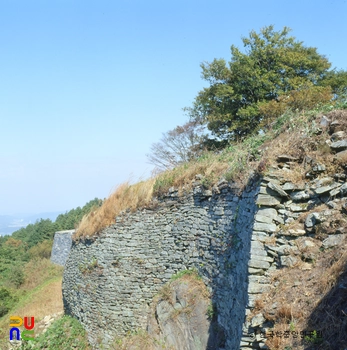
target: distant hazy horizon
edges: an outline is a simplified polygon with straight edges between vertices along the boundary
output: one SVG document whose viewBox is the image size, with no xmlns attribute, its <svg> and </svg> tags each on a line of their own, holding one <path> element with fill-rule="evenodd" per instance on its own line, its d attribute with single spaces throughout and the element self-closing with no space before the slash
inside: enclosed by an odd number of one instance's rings
<svg viewBox="0 0 347 350">
<path fill-rule="evenodd" d="M 65 211 L 52 212 L 38 213 L 18 213 L 10 215 L 4 215 L 0 214 L 0 236 L 9 235 L 23 227 L 25 227 L 29 224 L 32 224 L 41 219 L 50 219 L 54 222 L 59 215 L 74 208 L 70 209 Z"/>
</svg>

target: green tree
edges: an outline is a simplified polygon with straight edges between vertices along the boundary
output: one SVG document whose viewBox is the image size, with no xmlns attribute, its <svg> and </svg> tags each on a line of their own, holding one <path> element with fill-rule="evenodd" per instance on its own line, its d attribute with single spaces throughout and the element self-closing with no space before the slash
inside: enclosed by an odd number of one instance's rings
<svg viewBox="0 0 347 350">
<path fill-rule="evenodd" d="M 208 128 L 216 138 L 216 140 L 237 140 L 257 131 L 262 127 L 266 127 L 270 121 L 266 117 L 277 117 L 283 110 L 283 106 L 290 108 L 309 108 L 319 102 L 325 102 L 342 93 L 346 93 L 347 81 L 347 73 L 343 71 L 329 70 L 331 66 L 326 57 L 318 53 L 316 48 L 307 47 L 288 34 L 291 30 L 285 26 L 281 31 L 276 32 L 272 25 L 261 29 L 260 33 L 251 30 L 248 38 L 244 37 L 242 39 L 246 52 L 242 52 L 235 46 L 231 45 L 231 59 L 227 66 L 225 59 L 215 59 L 211 62 L 205 62 L 201 64 L 203 79 L 209 82 L 209 87 L 205 88 L 199 92 L 191 108 L 186 108 L 192 120 L 207 124 Z M 281 103 L 278 113 L 268 114 L 269 107 L 273 108 L 275 102 Z M 303 102 L 307 93 L 312 97 L 308 107 Z"/>
<path fill-rule="evenodd" d="M 11 291 L 5 288 L 0 288 L 0 317 L 4 316 L 13 306 L 17 300 L 16 298 L 11 295 Z"/>
</svg>

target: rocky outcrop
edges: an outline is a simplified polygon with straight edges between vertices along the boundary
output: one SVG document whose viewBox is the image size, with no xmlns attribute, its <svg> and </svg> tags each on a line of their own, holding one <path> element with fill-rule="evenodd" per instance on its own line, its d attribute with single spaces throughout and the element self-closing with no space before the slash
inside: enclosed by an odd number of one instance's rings
<svg viewBox="0 0 347 350">
<path fill-rule="evenodd" d="M 325 175 L 326 166 L 311 159 L 304 162 L 307 168 L 306 176 L 307 180 L 298 185 L 287 180 L 291 177 L 292 157 L 283 155 L 278 158 L 278 167 L 273 169 L 268 176 L 263 178 L 257 199 L 257 203 L 259 207 L 254 219 L 249 265 L 249 282 L 248 286 L 249 300 L 246 311 L 246 315 L 252 315 L 246 318 L 240 348 L 244 350 L 266 348 L 264 335 L 273 326 L 273 322 L 267 320 L 262 313 L 253 316 L 252 312 L 257 302 L 262 302 L 262 294 L 277 286 L 271 282 L 271 273 L 277 269 L 296 266 L 303 270 L 308 270 L 321 250 L 333 248 L 344 242 L 347 223 L 345 218 L 347 195 L 345 188 L 347 188 L 346 178 L 344 174 Z M 347 140 L 342 140 L 331 144 L 331 152 L 344 150 Z M 330 121 L 322 120 L 327 123 L 326 127 L 330 126 Z M 337 134 L 333 134 L 332 138 L 337 138 Z M 336 124 L 331 132 L 336 131 Z M 338 135 L 342 137 L 342 132 Z M 276 309 L 277 305 L 272 306 Z"/>
<path fill-rule="evenodd" d="M 167 348 L 192 350 L 224 348 L 225 344 L 225 336 L 223 328 L 218 327 L 216 311 L 211 302 L 210 295 L 207 291 L 205 284 L 194 276 L 187 275 L 170 283 L 164 287 L 154 301 L 151 314 L 149 315 L 147 328 L 148 334 L 157 340 L 157 344 L 165 344 Z M 161 345 L 157 347 L 160 349 Z"/>
</svg>

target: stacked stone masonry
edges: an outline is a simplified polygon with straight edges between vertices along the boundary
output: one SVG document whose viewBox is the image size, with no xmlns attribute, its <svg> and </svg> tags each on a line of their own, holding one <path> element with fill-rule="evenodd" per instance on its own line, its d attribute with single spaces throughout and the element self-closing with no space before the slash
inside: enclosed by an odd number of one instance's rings
<svg viewBox="0 0 347 350">
<path fill-rule="evenodd" d="M 224 330 L 226 338 L 225 349 L 266 349 L 265 341 L 261 338 L 260 333 L 269 330 L 272 325 L 262 313 L 249 317 L 257 299 L 261 299 L 263 293 L 277 286 L 269 283 L 272 271 L 293 266 L 302 260 L 309 261 L 320 248 L 328 249 L 342 243 L 346 230 L 342 227 L 328 233 L 328 237 L 321 242 L 315 238 L 316 228 L 337 215 L 346 212 L 347 183 L 345 174 L 325 175 L 326 167 L 310 159 L 305 159 L 307 181 L 300 186 L 286 180 L 285 171 L 278 175 L 278 170 L 290 170 L 291 164 L 298 160 L 286 155 L 278 156 L 278 164 L 259 183 L 252 183 L 241 193 L 226 181 L 222 181 L 211 191 L 205 191 L 197 180 L 192 191 L 181 198 L 173 188 L 154 210 L 143 209 L 133 213 L 125 213 L 118 217 L 115 224 L 105 229 L 95 238 L 74 243 L 64 272 L 63 293 L 65 311 L 79 319 L 89 333 L 90 341 L 95 344 L 100 337 L 106 345 L 115 337 L 139 328 L 146 328 L 148 307 L 154 296 L 173 274 L 186 269 L 196 268 L 211 292 L 218 311 L 218 323 Z M 347 151 L 347 140 L 343 143 L 331 144 L 339 153 Z M 297 218 L 308 211 L 303 223 L 298 223 Z M 297 224 L 294 228 L 290 228 L 293 222 Z"/>
<path fill-rule="evenodd" d="M 324 176 L 325 167 L 322 163 L 312 177 L 313 170 L 317 168 L 317 163 L 313 162 L 306 175 L 309 180 L 303 185 L 296 185 L 287 181 L 285 177 L 273 174 L 263 178 L 261 184 L 256 202 L 259 208 L 255 216 L 251 244 L 249 265 L 248 303 L 246 311 L 246 316 L 250 315 L 256 300 L 262 300 L 262 293 L 267 292 L 272 288 L 276 288 L 277 282 L 272 286 L 270 282 L 271 272 L 280 268 L 292 267 L 304 261 L 313 261 L 319 249 L 329 249 L 341 244 L 345 239 L 345 228 L 341 227 L 331 230 L 326 230 L 328 237 L 321 241 L 315 237 L 319 225 L 330 226 L 331 221 L 339 215 L 346 212 L 346 202 L 347 190 L 346 176 L 342 174 L 334 174 L 334 176 Z M 269 331 L 274 324 L 266 320 L 263 314 L 259 313 L 250 319 L 246 317 L 243 327 L 243 335 L 241 341 L 240 348 L 244 350 L 257 349 L 267 349 L 263 335 Z M 279 159 L 279 168 L 286 169 L 290 169 L 290 157 L 283 155 Z M 297 218 L 307 212 L 305 223 L 300 223 Z M 300 265 L 302 269 L 310 269 L 310 263 L 306 262 Z M 295 222 L 295 228 L 291 228 L 290 224 Z M 314 211 L 318 207 L 320 211 Z"/>
<path fill-rule="evenodd" d="M 107 228 L 96 238 L 74 243 L 65 269 L 63 283 L 63 293 L 65 312 L 78 318 L 89 333 L 90 341 L 95 344 L 99 338 L 106 344 L 115 337 L 140 328 L 146 328 L 149 305 L 162 286 L 177 272 L 188 269 L 197 269 L 213 296 L 213 301 L 218 309 L 218 322 L 226 336 L 226 349 L 237 349 L 240 343 L 242 329 L 247 301 L 247 280 L 250 245 L 255 207 L 256 187 L 252 187 L 240 194 L 225 181 L 221 181 L 214 191 L 204 191 L 198 181 L 192 192 L 180 198 L 174 188 L 155 210 L 142 209 L 134 213 L 125 213 L 118 217 L 115 224 Z"/>
<path fill-rule="evenodd" d="M 51 261 L 59 265 L 64 266 L 65 264 L 71 249 L 72 243 L 72 236 L 75 232 L 75 230 L 67 230 L 63 231 L 59 231 L 55 232 L 52 250 L 51 255 Z"/>
</svg>

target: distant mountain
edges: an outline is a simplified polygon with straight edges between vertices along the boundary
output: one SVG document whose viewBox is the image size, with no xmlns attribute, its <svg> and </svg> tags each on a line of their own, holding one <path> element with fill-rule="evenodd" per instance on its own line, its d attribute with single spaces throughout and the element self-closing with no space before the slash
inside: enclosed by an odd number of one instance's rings
<svg viewBox="0 0 347 350">
<path fill-rule="evenodd" d="M 29 224 L 32 224 L 41 219 L 49 219 L 55 221 L 58 215 L 59 215 L 65 212 L 45 212 L 47 213 L 30 214 L 22 213 L 24 214 L 4 215 L 0 215 L 0 236 L 9 235 L 23 227 L 25 227 Z"/>
</svg>

